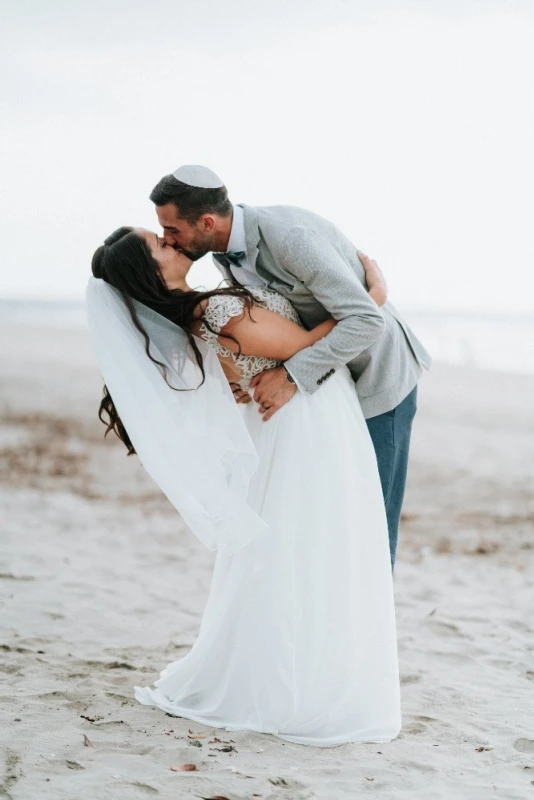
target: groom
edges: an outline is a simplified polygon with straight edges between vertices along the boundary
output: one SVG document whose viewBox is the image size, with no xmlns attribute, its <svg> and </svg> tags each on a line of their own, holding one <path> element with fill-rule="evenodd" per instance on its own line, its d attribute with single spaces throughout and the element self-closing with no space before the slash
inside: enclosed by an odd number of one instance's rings
<svg viewBox="0 0 534 800">
<path fill-rule="evenodd" d="M 365 283 L 365 271 L 355 246 L 329 221 L 305 209 L 285 205 L 258 207 L 230 203 L 226 188 L 220 178 L 207 167 L 186 164 L 160 180 L 150 193 L 166 242 L 196 261 L 210 250 L 223 277 L 234 284 L 268 286 L 288 298 L 296 309 L 304 325 L 311 329 L 330 316 L 339 321 L 331 333 L 312 346 L 300 351 L 278 368 L 266 370 L 253 379 L 254 399 L 259 402 L 266 420 L 290 400 L 296 391 L 315 393 L 341 364 L 349 366 L 375 450 L 387 514 L 392 570 L 395 560 L 400 516 L 405 487 L 412 422 L 416 411 L 417 383 L 423 368 L 429 369 L 431 357 L 389 301 L 379 308 L 369 295 Z M 236 386 L 234 393 L 238 402 L 246 402 L 250 397 Z"/>
</svg>

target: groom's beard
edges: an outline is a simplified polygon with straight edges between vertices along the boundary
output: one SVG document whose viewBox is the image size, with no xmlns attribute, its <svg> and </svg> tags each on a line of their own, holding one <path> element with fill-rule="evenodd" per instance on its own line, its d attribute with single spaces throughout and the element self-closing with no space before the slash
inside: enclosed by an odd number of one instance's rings
<svg viewBox="0 0 534 800">
<path fill-rule="evenodd" d="M 203 256 L 209 251 L 199 253 L 198 251 L 192 251 L 176 246 L 175 245 L 175 249 L 179 252 L 181 252 L 193 261 L 199 260 Z"/>
<path fill-rule="evenodd" d="M 189 258 L 194 261 L 198 260 L 212 250 L 212 245 L 211 240 L 202 236 L 196 236 L 190 243 L 189 250 L 174 244 L 174 248 L 184 253 Z"/>
</svg>

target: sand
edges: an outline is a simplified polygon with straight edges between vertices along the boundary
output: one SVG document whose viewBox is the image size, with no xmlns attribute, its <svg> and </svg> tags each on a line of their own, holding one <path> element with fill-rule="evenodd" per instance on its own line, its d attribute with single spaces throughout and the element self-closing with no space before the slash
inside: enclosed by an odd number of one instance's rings
<svg viewBox="0 0 534 800">
<path fill-rule="evenodd" d="M 333 800 L 356 797 L 445 799 L 528 798 L 534 797 L 534 571 L 534 377 L 495 374 L 437 364 L 421 381 L 409 480 L 395 574 L 398 639 L 402 681 L 403 730 L 390 744 L 351 744 L 326 749 L 293 745 L 263 734 L 233 733 L 198 725 L 137 703 L 132 686 L 151 684 L 168 662 L 184 655 L 194 641 L 209 586 L 213 557 L 192 536 L 135 458 L 127 458 L 120 442 L 102 439 L 103 427 L 95 418 L 102 385 L 85 332 L 1 326 L 2 388 L 0 411 L 2 548 L 0 556 L 3 772 L 0 776 L 0 796 L 17 800 L 192 798 L 226 797 L 230 800 Z M 185 763 L 196 765 L 195 772 L 172 771 Z"/>
</svg>

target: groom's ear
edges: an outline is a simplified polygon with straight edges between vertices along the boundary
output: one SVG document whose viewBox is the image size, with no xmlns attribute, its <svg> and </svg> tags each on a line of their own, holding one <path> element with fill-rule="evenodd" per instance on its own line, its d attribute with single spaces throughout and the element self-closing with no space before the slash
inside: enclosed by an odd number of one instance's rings
<svg viewBox="0 0 534 800">
<path fill-rule="evenodd" d="M 214 215 L 207 213 L 202 215 L 199 219 L 197 223 L 202 230 L 206 233 L 210 233 L 215 229 L 216 225 L 216 219 Z"/>
</svg>

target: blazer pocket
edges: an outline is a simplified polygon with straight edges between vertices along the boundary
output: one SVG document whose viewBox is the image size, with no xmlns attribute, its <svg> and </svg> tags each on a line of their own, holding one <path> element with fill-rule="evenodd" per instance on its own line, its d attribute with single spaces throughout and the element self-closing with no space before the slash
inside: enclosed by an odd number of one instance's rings
<svg viewBox="0 0 534 800">
<path fill-rule="evenodd" d="M 292 284 L 287 286 L 287 290 L 290 294 L 295 295 L 301 294 L 302 295 L 310 295 L 310 290 L 306 285 L 296 278 L 292 278 Z"/>
<path fill-rule="evenodd" d="M 295 288 L 293 284 L 282 280 L 276 277 L 271 279 L 268 283 L 268 288 L 272 289 L 276 291 L 285 296 L 292 294 Z"/>
</svg>

